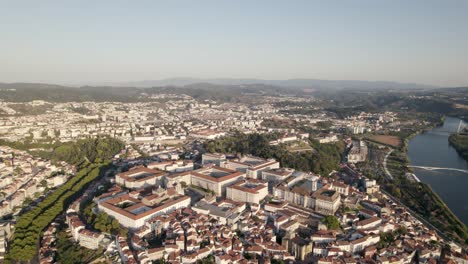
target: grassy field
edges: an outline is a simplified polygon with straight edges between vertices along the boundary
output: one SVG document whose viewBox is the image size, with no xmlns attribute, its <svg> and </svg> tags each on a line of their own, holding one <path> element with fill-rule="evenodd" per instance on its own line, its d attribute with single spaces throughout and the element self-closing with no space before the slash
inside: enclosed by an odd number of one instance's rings
<svg viewBox="0 0 468 264">
<path fill-rule="evenodd" d="M 387 135 L 372 135 L 367 138 L 371 141 L 372 141 L 394 147 L 399 147 L 402 145 L 402 141 L 400 137 Z"/>
<path fill-rule="evenodd" d="M 297 141 L 292 143 L 287 146 L 287 150 L 291 152 L 312 151 L 314 149 L 308 144 L 302 141 Z"/>
</svg>

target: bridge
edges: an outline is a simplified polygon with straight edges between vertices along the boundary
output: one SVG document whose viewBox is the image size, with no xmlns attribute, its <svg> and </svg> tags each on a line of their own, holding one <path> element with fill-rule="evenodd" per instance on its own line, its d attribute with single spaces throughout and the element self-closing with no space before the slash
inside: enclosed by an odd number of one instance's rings
<svg viewBox="0 0 468 264">
<path fill-rule="evenodd" d="M 465 173 L 468 173 L 468 170 L 461 169 L 455 168 L 436 167 L 422 166 L 417 166 L 409 165 L 408 167 L 414 168 L 418 168 L 428 170 L 446 170 L 457 171 Z"/>
<path fill-rule="evenodd" d="M 429 132 L 427 133 L 436 133 L 434 134 L 441 133 L 445 133 L 452 134 L 454 133 L 459 134 L 464 131 L 465 128 L 468 127 L 467 123 L 466 125 L 462 120 L 460 120 L 456 130 L 453 129 L 455 128 L 441 129 L 443 127 L 439 127 L 434 130 L 427 131 Z"/>
</svg>

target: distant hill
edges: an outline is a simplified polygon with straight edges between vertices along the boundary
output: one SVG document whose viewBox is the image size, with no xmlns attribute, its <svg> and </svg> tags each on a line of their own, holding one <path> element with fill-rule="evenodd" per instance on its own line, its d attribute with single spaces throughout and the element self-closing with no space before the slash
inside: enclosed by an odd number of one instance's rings
<svg viewBox="0 0 468 264">
<path fill-rule="evenodd" d="M 213 100 L 220 102 L 234 102 L 255 103 L 258 95 L 265 95 L 276 96 L 280 95 L 305 96 L 313 96 L 327 103 L 329 108 L 335 108 L 339 111 L 345 111 L 351 107 L 361 111 L 411 109 L 422 111 L 436 111 L 442 113 L 451 113 L 459 116 L 466 115 L 468 100 L 466 96 L 468 87 L 442 88 L 431 89 L 414 86 L 407 88 L 402 88 L 404 84 L 389 83 L 383 88 L 385 86 L 372 86 L 370 82 L 351 81 L 359 88 L 338 86 L 337 83 L 348 81 L 323 81 L 332 88 L 310 88 L 299 88 L 300 84 L 304 84 L 308 81 L 301 80 L 275 81 L 279 82 L 288 82 L 297 86 L 284 87 L 286 86 L 260 83 L 246 84 L 232 84 L 194 83 L 182 85 L 176 81 L 192 82 L 200 79 L 173 79 L 172 85 L 166 85 L 146 87 L 136 87 L 129 84 L 125 86 L 91 86 L 73 87 L 50 84 L 30 83 L 0 83 L 0 100 L 15 102 L 26 102 L 34 100 L 44 100 L 52 102 L 72 102 L 95 101 L 100 102 L 111 101 L 124 102 L 153 101 L 150 95 L 163 93 L 186 94 L 200 101 Z M 382 85 L 387 82 L 376 82 Z M 233 82 L 241 81 L 229 79 Z M 369 87 L 382 87 L 372 89 Z M 346 88 L 346 92 L 341 91 Z"/>
<path fill-rule="evenodd" d="M 8 84 L 4 83 L 0 83 L 0 100 L 15 102 L 26 102 L 34 100 L 43 100 L 53 102 L 66 102 L 75 101 L 79 102 L 86 101 L 134 101 L 138 100 L 137 97 L 143 89 L 139 88 L 107 87 L 98 87 L 84 86 L 79 88 L 56 85 L 29 83 L 12 83 Z"/>
<path fill-rule="evenodd" d="M 287 94 L 298 95 L 304 94 L 300 89 L 293 90 L 276 86 L 260 84 L 240 85 L 220 85 L 208 83 L 196 83 L 182 87 L 168 86 L 154 86 L 146 88 L 137 87 L 94 86 L 70 87 L 57 85 L 26 83 L 0 83 L 0 100 L 15 102 L 26 102 L 34 100 L 44 100 L 52 102 L 67 102 L 74 101 L 78 102 L 89 101 L 96 101 L 100 102 L 107 101 L 130 102 L 143 101 L 150 101 L 147 95 L 165 93 L 182 94 L 186 94 L 191 96 L 198 100 L 217 100 L 229 102 L 252 100 L 252 95 L 266 94 L 271 95 Z"/>
<path fill-rule="evenodd" d="M 404 83 L 385 81 L 372 81 L 350 80 L 331 80 L 309 79 L 268 80 L 264 79 L 240 79 L 228 78 L 204 79 L 185 77 L 173 78 L 158 80 L 149 80 L 132 82 L 116 83 L 109 83 L 105 85 L 118 86 L 143 87 L 164 86 L 185 86 L 200 83 L 207 83 L 219 85 L 240 85 L 259 84 L 270 85 L 289 88 L 314 89 L 314 90 L 329 89 L 428 89 L 437 88 L 439 87 L 430 85 L 411 83 Z"/>
</svg>

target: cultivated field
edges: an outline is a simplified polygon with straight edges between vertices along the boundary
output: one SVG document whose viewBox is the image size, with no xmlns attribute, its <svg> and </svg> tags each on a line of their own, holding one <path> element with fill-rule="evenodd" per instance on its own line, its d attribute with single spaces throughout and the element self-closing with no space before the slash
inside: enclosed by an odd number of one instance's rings
<svg viewBox="0 0 468 264">
<path fill-rule="evenodd" d="M 373 135 L 368 137 L 369 140 L 379 143 L 395 147 L 397 147 L 401 146 L 402 142 L 402 141 L 399 137 L 395 136 L 383 135 Z"/>
</svg>

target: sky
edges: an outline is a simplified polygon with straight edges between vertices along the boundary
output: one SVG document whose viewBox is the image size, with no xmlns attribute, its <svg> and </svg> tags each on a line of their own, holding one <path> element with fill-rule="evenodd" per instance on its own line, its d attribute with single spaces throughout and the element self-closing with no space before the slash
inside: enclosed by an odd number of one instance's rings
<svg viewBox="0 0 468 264">
<path fill-rule="evenodd" d="M 283 79 L 306 78 L 341 80 L 375 80 L 422 83 L 443 86 L 457 86 L 468 85 L 468 0 L 397 0 L 301 1 L 251 0 L 149 1 L 90 0 L 70 1 L 66 0 L 48 1 L 0 0 L 0 82 L 41 82 L 66 84 L 155 80 L 174 77 Z"/>
</svg>

